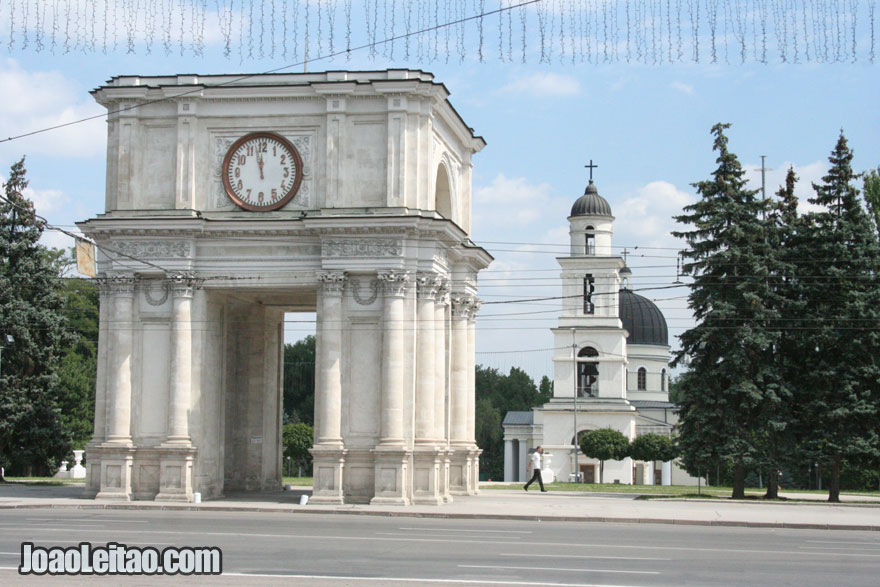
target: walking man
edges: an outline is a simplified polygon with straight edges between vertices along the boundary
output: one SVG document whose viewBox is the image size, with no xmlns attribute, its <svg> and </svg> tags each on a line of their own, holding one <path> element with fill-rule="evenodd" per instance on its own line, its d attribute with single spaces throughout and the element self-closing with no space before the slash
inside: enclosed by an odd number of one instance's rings
<svg viewBox="0 0 880 587">
<path fill-rule="evenodd" d="M 528 468 L 531 468 L 533 472 L 531 479 L 524 486 L 525 491 L 528 491 L 529 486 L 535 481 L 537 480 L 541 488 L 541 492 L 547 492 L 543 484 L 541 473 L 541 469 L 543 448 L 539 445 L 532 454 Z"/>
</svg>

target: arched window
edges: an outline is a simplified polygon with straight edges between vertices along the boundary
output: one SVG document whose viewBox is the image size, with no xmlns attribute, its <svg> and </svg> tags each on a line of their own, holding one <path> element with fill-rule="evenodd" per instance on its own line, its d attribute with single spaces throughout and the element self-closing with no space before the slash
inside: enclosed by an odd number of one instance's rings
<svg viewBox="0 0 880 587">
<path fill-rule="evenodd" d="M 598 358 L 599 354 L 595 348 L 591 347 L 584 347 L 578 353 L 578 359 L 577 363 L 578 369 L 577 387 L 578 393 L 578 397 L 598 397 L 599 364 L 597 360 L 589 360 Z"/>
<path fill-rule="evenodd" d="M 665 368 L 661 370 L 661 391 L 665 392 L 668 391 L 667 386 L 668 381 L 667 380 L 667 372 Z"/>
<path fill-rule="evenodd" d="M 585 255 L 595 255 L 595 237 L 592 226 L 586 226 L 585 245 Z"/>
<path fill-rule="evenodd" d="M 637 374 L 637 390 L 647 390 L 647 371 L 645 367 L 639 367 Z"/>
</svg>

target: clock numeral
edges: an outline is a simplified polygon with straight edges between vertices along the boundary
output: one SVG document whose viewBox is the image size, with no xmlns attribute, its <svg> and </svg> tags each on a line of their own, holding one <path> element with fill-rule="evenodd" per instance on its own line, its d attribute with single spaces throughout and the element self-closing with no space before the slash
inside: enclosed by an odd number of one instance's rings
<svg viewBox="0 0 880 587">
<path fill-rule="evenodd" d="M 277 145 L 273 143 L 273 156 L 277 156 Z"/>
<path fill-rule="evenodd" d="M 271 199 L 274 201 L 278 199 L 277 190 L 273 188 L 271 191 Z"/>
<path fill-rule="evenodd" d="M 280 161 L 281 165 L 286 165 L 286 155 L 282 153 Z"/>
<path fill-rule="evenodd" d="M 254 155 L 254 147 L 252 144 L 248 144 L 246 147 L 246 149 L 247 155 L 251 156 Z"/>
<path fill-rule="evenodd" d="M 252 189 L 247 189 L 246 192 L 246 199 L 250 200 L 251 198 Z"/>
<path fill-rule="evenodd" d="M 240 167 L 236 167 L 234 173 L 235 177 L 238 178 L 240 177 L 241 171 Z"/>
<path fill-rule="evenodd" d="M 261 203 L 265 202 L 264 201 L 264 194 L 263 192 L 259 192 L 258 195 L 258 201 Z"/>
<path fill-rule="evenodd" d="M 263 153 L 267 153 L 268 143 L 265 141 L 264 141 L 260 143 L 261 152 Z"/>
<path fill-rule="evenodd" d="M 246 160 L 246 156 L 244 155 L 238 155 L 238 164 L 241 166 L 245 165 Z"/>
<path fill-rule="evenodd" d="M 285 178 L 289 177 L 289 167 L 284 167 L 283 170 L 283 177 Z"/>
<path fill-rule="evenodd" d="M 237 190 L 240 191 L 243 189 L 243 182 L 240 178 L 237 184 Z"/>
</svg>

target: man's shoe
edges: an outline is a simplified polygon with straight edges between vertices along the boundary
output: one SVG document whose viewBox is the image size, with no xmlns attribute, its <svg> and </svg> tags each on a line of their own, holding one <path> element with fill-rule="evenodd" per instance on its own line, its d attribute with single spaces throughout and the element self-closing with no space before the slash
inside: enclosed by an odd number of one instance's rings
<svg viewBox="0 0 880 587">
<path fill-rule="evenodd" d="M 549 492 L 546 490 L 541 490 L 541 492 Z"/>
<path fill-rule="evenodd" d="M 528 488 L 525 484 L 523 487 L 526 492 L 528 492 Z"/>
</svg>

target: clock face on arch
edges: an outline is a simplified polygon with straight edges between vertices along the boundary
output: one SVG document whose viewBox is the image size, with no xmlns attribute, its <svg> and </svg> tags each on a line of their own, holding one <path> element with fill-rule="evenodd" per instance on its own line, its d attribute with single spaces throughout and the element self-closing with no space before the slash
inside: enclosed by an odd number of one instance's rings
<svg viewBox="0 0 880 587">
<path fill-rule="evenodd" d="M 302 160 L 296 148 L 286 139 L 278 134 L 267 132 L 256 132 L 241 137 L 229 149 L 224 158 L 222 169 L 223 182 L 227 195 L 241 208 L 251 211 L 270 211 L 279 209 L 289 202 L 296 194 L 302 181 Z"/>
</svg>

